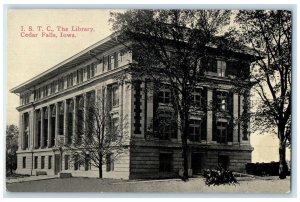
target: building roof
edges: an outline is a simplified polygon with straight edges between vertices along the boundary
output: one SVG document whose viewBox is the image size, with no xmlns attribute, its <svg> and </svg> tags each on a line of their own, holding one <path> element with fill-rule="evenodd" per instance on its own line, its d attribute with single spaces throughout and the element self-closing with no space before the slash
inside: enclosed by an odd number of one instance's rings
<svg viewBox="0 0 300 202">
<path fill-rule="evenodd" d="M 87 60 L 93 58 L 95 54 L 96 55 L 103 52 L 108 49 L 119 44 L 113 37 L 113 35 L 111 35 L 107 37 L 92 45 L 76 54 L 69 58 L 56 65 L 44 72 L 21 84 L 15 87 L 10 90 L 11 93 L 19 93 L 29 88 L 53 77 L 54 76 L 61 74 L 61 70 L 67 71 L 68 70 L 78 65 Z"/>
</svg>

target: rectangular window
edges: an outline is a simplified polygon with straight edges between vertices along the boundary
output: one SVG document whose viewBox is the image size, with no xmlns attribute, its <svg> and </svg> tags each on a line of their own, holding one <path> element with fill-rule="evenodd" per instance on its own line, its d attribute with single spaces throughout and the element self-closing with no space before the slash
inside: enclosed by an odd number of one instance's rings
<svg viewBox="0 0 300 202">
<path fill-rule="evenodd" d="M 112 69 L 114 66 L 114 55 L 110 55 L 109 57 L 108 55 L 108 71 Z"/>
<path fill-rule="evenodd" d="M 119 95 L 118 86 L 113 86 L 111 90 L 112 107 L 116 107 L 119 106 Z"/>
<path fill-rule="evenodd" d="M 227 122 L 217 122 L 217 142 L 220 143 L 226 143 L 227 141 Z"/>
<path fill-rule="evenodd" d="M 162 172 L 171 172 L 172 170 L 172 153 L 160 153 L 159 160 L 159 171 Z"/>
<path fill-rule="evenodd" d="M 117 68 L 118 66 L 118 55 L 119 57 L 118 53 L 115 52 L 114 55 L 114 68 Z"/>
<path fill-rule="evenodd" d="M 223 92 L 219 91 L 221 92 L 217 92 L 217 110 L 220 111 L 227 111 L 227 98 L 228 94 L 227 92 Z"/>
<path fill-rule="evenodd" d="M 90 79 L 91 77 L 91 73 L 90 75 L 91 69 L 90 65 L 88 65 L 86 70 L 87 72 L 87 79 Z"/>
<path fill-rule="evenodd" d="M 23 106 L 24 105 L 29 103 L 30 99 L 30 94 L 24 94 L 26 95 L 22 96 L 22 100 L 21 98 L 22 101 Z"/>
<path fill-rule="evenodd" d="M 74 77 L 72 72 L 71 75 L 70 73 L 67 77 L 67 87 L 69 87 L 73 86 L 73 81 Z"/>
<path fill-rule="evenodd" d="M 160 91 L 158 95 L 158 97 L 159 103 L 168 104 L 172 103 L 171 102 L 171 95 L 170 91 L 166 90 L 162 90 L 164 91 Z"/>
<path fill-rule="evenodd" d="M 218 60 L 217 63 L 217 70 L 218 76 L 223 77 L 225 77 L 226 66 L 226 62 L 224 61 L 222 61 Z"/>
<path fill-rule="evenodd" d="M 60 91 L 64 89 L 64 78 L 63 77 L 59 79 L 58 80 L 58 91 Z"/>
<path fill-rule="evenodd" d="M 52 156 L 48 156 L 48 169 L 52 169 Z"/>
<path fill-rule="evenodd" d="M 57 84 L 56 81 L 54 81 L 49 85 L 51 86 L 50 93 L 50 94 L 54 94 L 56 92 L 56 88 Z"/>
<path fill-rule="evenodd" d="M 201 107 L 201 89 L 195 89 L 192 93 L 192 104 L 196 107 Z"/>
<path fill-rule="evenodd" d="M 26 157 L 24 157 L 23 156 L 22 161 L 23 168 L 26 168 Z"/>
<path fill-rule="evenodd" d="M 105 72 L 107 70 L 108 66 L 108 56 L 104 57 L 103 58 L 103 72 Z"/>
<path fill-rule="evenodd" d="M 106 157 L 106 170 L 107 172 L 114 171 L 114 165 L 113 154 L 107 154 Z"/>
<path fill-rule="evenodd" d="M 201 139 L 201 120 L 193 120 L 193 119 L 188 122 L 190 122 L 189 125 L 189 140 L 192 141 L 200 141 Z"/>
<path fill-rule="evenodd" d="M 64 161 L 65 165 L 65 170 L 68 170 L 69 168 L 69 155 L 65 155 Z"/>
<path fill-rule="evenodd" d="M 77 71 L 77 83 L 79 83 L 83 82 L 83 69 L 82 68 L 78 70 Z"/>
<path fill-rule="evenodd" d="M 164 115 L 159 117 L 159 138 L 163 140 L 167 140 L 172 138 L 173 139 L 177 139 L 177 130 L 176 121 L 174 120 L 174 116 L 171 114 L 164 114 Z"/>
<path fill-rule="evenodd" d="M 41 88 L 38 89 L 33 92 L 35 92 L 34 99 L 37 100 L 41 98 Z"/>
<path fill-rule="evenodd" d="M 95 75 L 96 67 L 95 63 L 92 63 L 91 66 L 91 77 L 94 77 Z"/>
<path fill-rule="evenodd" d="M 41 159 L 41 169 L 44 169 L 45 163 L 45 156 L 42 156 Z"/>
<path fill-rule="evenodd" d="M 48 87 L 47 85 L 43 87 L 43 97 L 46 97 L 48 94 L 47 86 Z"/>
<path fill-rule="evenodd" d="M 113 118 L 111 122 L 111 141 L 115 141 L 117 139 L 118 133 L 119 122 L 119 118 Z"/>
<path fill-rule="evenodd" d="M 201 66 L 202 64 L 204 68 L 206 68 L 208 72 L 212 72 L 217 73 L 217 62 L 215 58 L 203 58 L 201 61 Z"/>
<path fill-rule="evenodd" d="M 118 65 L 120 65 L 121 61 L 122 63 L 124 51 L 122 49 L 119 53 L 118 51 Z"/>
<path fill-rule="evenodd" d="M 34 169 L 37 169 L 38 167 L 38 156 L 35 156 L 34 159 Z"/>
<path fill-rule="evenodd" d="M 34 90 L 34 101 L 38 100 L 37 99 L 37 90 Z"/>
</svg>

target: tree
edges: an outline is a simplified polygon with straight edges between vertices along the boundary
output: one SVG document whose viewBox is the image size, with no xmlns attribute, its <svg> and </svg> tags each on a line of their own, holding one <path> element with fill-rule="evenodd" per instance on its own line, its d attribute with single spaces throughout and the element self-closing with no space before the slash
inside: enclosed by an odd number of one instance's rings
<svg viewBox="0 0 300 202">
<path fill-rule="evenodd" d="M 291 71 L 292 63 L 291 56 L 292 52 L 291 23 L 291 12 L 283 10 L 242 10 L 238 12 L 235 20 L 239 25 L 238 35 L 240 40 L 243 44 L 249 46 L 254 51 L 257 56 L 257 60 L 254 64 L 251 79 L 254 84 L 254 90 L 260 99 L 256 110 L 253 114 L 255 117 L 255 129 L 268 133 L 277 133 L 279 141 L 279 176 L 282 180 L 287 176 L 286 149 L 286 145 L 290 143 L 291 139 Z"/>
<path fill-rule="evenodd" d="M 192 95 L 194 91 L 199 85 L 207 83 L 204 73 L 207 67 L 200 62 L 209 55 L 210 45 L 215 44 L 217 38 L 216 35 L 219 34 L 223 27 L 229 23 L 230 15 L 230 11 L 224 10 L 133 10 L 129 10 L 123 13 L 113 13 L 110 20 L 113 24 L 113 29 L 115 32 L 117 40 L 126 46 L 133 54 L 133 61 L 127 71 L 132 76 L 133 80 L 140 80 L 144 82 L 152 83 L 154 88 L 166 88 L 170 89 L 172 96 L 171 103 L 175 113 L 179 115 L 178 126 L 181 134 L 182 146 L 183 166 L 184 170 L 183 175 L 183 180 L 188 180 L 188 146 L 187 141 L 189 130 L 189 119 L 192 108 L 193 108 Z"/>
<path fill-rule="evenodd" d="M 102 165 L 108 164 L 112 165 L 115 160 L 120 156 L 128 151 L 129 145 L 129 138 L 127 129 L 128 127 L 126 116 L 114 116 L 112 112 L 112 106 L 110 102 L 103 99 L 104 95 L 103 96 L 99 94 L 95 100 L 95 93 L 91 93 L 86 95 L 84 99 L 78 101 L 77 119 L 76 126 L 76 137 L 72 140 L 71 144 L 66 144 L 67 150 L 71 155 L 71 162 L 73 162 L 76 170 L 81 165 L 85 165 L 85 169 L 88 170 L 92 164 L 99 172 L 99 178 L 103 177 Z M 87 104 L 85 108 L 86 112 L 84 117 L 82 110 L 84 106 L 83 101 L 85 98 Z"/>
<path fill-rule="evenodd" d="M 6 126 L 6 170 L 9 171 L 9 174 L 13 174 L 13 171 L 17 169 L 17 156 L 16 152 L 18 149 L 18 139 L 19 131 L 17 126 L 13 124 Z"/>
</svg>

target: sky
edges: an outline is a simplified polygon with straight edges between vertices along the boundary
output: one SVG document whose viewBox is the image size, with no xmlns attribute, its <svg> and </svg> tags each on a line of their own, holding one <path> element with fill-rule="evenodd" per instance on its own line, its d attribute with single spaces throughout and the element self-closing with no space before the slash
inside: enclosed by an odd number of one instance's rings
<svg viewBox="0 0 300 202">
<path fill-rule="evenodd" d="M 19 97 L 9 92 L 9 90 L 41 73 L 106 37 L 111 34 L 111 27 L 108 21 L 111 10 L 100 9 L 96 10 L 90 9 L 86 10 L 80 9 L 57 9 L 49 10 L 45 9 L 41 10 L 36 9 L 34 10 L 26 9 L 28 10 L 17 9 L 19 10 L 8 10 L 7 23 L 7 48 L 6 85 L 6 124 L 18 124 L 18 113 L 15 107 L 19 106 Z M 261 134 L 252 134 L 250 140 L 254 150 L 252 153 L 252 162 L 263 162 L 278 161 L 278 141 L 276 136 Z M 60 32 L 65 29 L 64 34 L 71 33 L 72 25 L 75 28 L 93 28 L 93 32 L 73 32 L 77 37 L 71 38 L 61 37 Z M 52 31 L 58 37 L 45 37 L 46 34 L 51 35 L 47 30 L 47 28 Z M 30 37 L 37 33 L 37 37 Z M 34 30 L 30 31 L 30 26 Z M 289 160 L 289 151 L 287 154 Z M 41 31 L 44 30 L 44 35 Z"/>
</svg>

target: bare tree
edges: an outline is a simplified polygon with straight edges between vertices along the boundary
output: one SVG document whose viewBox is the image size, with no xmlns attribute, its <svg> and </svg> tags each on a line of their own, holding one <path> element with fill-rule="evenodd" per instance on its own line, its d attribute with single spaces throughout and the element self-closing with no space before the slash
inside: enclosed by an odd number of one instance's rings
<svg viewBox="0 0 300 202">
<path fill-rule="evenodd" d="M 229 23 L 230 15 L 230 11 L 222 10 L 129 10 L 123 13 L 113 13 L 111 19 L 118 41 L 124 44 L 133 54 L 133 61 L 127 72 L 131 74 L 133 79 L 137 79 L 147 83 L 153 83 L 154 94 L 159 89 L 165 88 L 170 90 L 172 97 L 171 102 L 175 115 L 179 114 L 179 120 L 178 124 L 181 134 L 182 146 L 183 166 L 184 170 L 183 175 L 183 180 L 188 180 L 188 146 L 187 142 L 189 131 L 189 118 L 193 107 L 192 96 L 196 88 L 209 82 L 204 75 L 207 65 L 200 62 L 211 55 L 211 45 L 215 44 L 217 39 L 216 35 L 221 31 L 223 27 Z"/>
<path fill-rule="evenodd" d="M 291 139 L 291 76 L 292 62 L 291 58 L 292 50 L 291 21 L 291 12 L 284 10 L 242 10 L 238 12 L 235 22 L 240 26 L 237 31 L 239 39 L 241 43 L 250 47 L 257 56 L 257 60 L 253 65 L 251 79 L 255 93 L 260 98 L 256 105 L 255 113 L 253 112 L 255 124 L 254 129 L 259 130 L 268 134 L 272 134 L 277 133 L 279 141 L 279 163 L 280 161 L 279 176 L 283 180 L 287 174 L 286 151 L 286 145 L 290 143 Z"/>
<path fill-rule="evenodd" d="M 75 169 L 78 169 L 80 165 L 85 165 L 85 169 L 88 170 L 91 165 L 99 169 L 99 178 L 103 178 L 103 173 L 102 166 L 106 164 L 113 165 L 113 162 L 117 160 L 122 155 L 129 151 L 129 132 L 127 131 L 128 125 L 126 116 L 114 116 L 110 102 L 103 99 L 105 95 L 99 95 L 95 100 L 95 93 L 86 94 L 86 106 L 84 110 L 86 110 L 85 117 L 80 110 L 77 111 L 76 136 L 70 144 L 64 145 L 67 147 L 67 151 L 71 153 L 71 157 L 70 161 L 74 163 Z M 83 108 L 83 103 L 79 101 L 79 108 Z"/>
<path fill-rule="evenodd" d="M 18 127 L 13 124 L 6 126 L 6 172 L 10 171 L 9 172 L 9 174 L 13 174 L 13 171 L 17 169 L 17 156 L 16 152 L 18 149 L 18 138 L 19 132 Z"/>
</svg>

